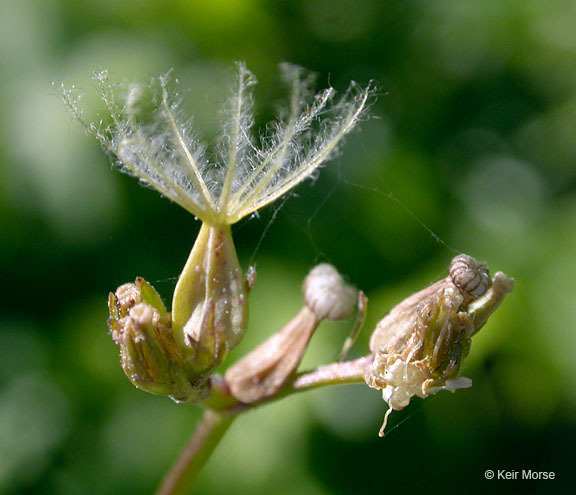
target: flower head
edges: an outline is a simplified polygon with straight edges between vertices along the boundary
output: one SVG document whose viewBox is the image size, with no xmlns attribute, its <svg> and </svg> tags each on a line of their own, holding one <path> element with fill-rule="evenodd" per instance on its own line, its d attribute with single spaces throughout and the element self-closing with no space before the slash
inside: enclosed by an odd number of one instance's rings
<svg viewBox="0 0 576 495">
<path fill-rule="evenodd" d="M 498 307 L 506 294 L 513 290 L 513 280 L 499 271 L 491 281 L 485 265 L 466 255 L 459 255 L 452 260 L 448 277 L 411 296 L 395 307 L 378 324 L 371 338 L 370 349 L 374 357 L 372 369 L 365 377 L 368 385 L 382 391 L 383 398 L 389 407 L 380 434 L 383 435 L 389 413 L 393 410 L 400 410 L 407 406 L 413 396 L 425 398 L 442 390 L 452 391 L 471 386 L 471 380 L 459 376 L 461 366 L 470 349 L 471 338 L 486 322 L 488 318 Z"/>
<path fill-rule="evenodd" d="M 110 115 L 110 125 L 85 123 L 75 92 L 63 87 L 64 101 L 79 121 L 114 156 L 122 170 L 138 178 L 200 219 L 203 224 L 174 291 L 171 315 L 157 317 L 158 311 L 144 306 L 133 308 L 126 314 L 117 309 L 115 295 L 111 300 L 111 327 L 113 336 L 121 348 L 124 369 L 139 388 L 170 395 L 177 375 L 170 363 L 177 362 L 196 391 L 244 335 L 248 316 L 247 287 L 239 264 L 231 234 L 230 226 L 285 194 L 312 174 L 336 152 L 343 137 L 353 129 L 366 108 L 371 88 L 362 89 L 353 83 L 339 101 L 334 101 L 335 91 L 331 88 L 314 95 L 311 89 L 313 78 L 298 66 L 282 65 L 283 78 L 290 88 L 290 104 L 277 120 L 266 127 L 266 133 L 257 141 L 251 132 L 254 124 L 252 91 L 257 79 L 239 62 L 233 92 L 226 104 L 221 139 L 211 157 L 191 129 L 191 121 L 182 118 L 176 101 L 169 95 L 169 75 L 155 79 L 149 87 L 133 84 L 125 86 L 109 85 L 106 71 L 95 74 L 96 87 Z M 172 339 L 158 340 L 158 335 L 164 336 L 171 331 Z M 163 349 L 159 341 L 170 342 L 169 349 Z M 151 99 L 145 89 L 152 89 Z"/>
</svg>

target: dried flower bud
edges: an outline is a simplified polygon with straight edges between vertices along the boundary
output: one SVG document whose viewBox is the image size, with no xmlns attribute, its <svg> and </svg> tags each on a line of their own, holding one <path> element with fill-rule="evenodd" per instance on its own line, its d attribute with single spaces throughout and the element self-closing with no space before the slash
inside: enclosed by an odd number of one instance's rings
<svg viewBox="0 0 576 495">
<path fill-rule="evenodd" d="M 339 320 L 346 319 L 352 315 L 356 304 L 357 296 L 357 292 L 355 288 L 346 284 L 342 277 L 332 265 L 324 263 L 316 266 L 306 277 L 303 287 L 305 301 L 308 307 L 312 309 L 319 319 Z"/>
<path fill-rule="evenodd" d="M 413 396 L 424 398 L 443 390 L 453 390 L 469 387 L 472 381 L 458 377 L 461 365 L 470 348 L 471 336 L 485 324 L 488 318 L 497 308 L 507 293 L 513 290 L 513 280 L 499 271 L 491 282 L 486 267 L 467 255 L 459 255 L 452 260 L 448 277 L 411 296 L 390 311 L 386 317 L 379 322 L 371 338 L 370 347 L 374 360 L 372 371 L 365 376 L 368 385 L 382 391 L 383 397 L 389 406 L 380 434 L 382 437 L 390 410 L 399 410 L 408 405 Z"/>
<path fill-rule="evenodd" d="M 354 309 L 356 293 L 355 289 L 344 284 L 343 279 L 332 265 L 322 264 L 316 267 L 308 274 L 303 285 L 303 290 L 306 303 L 299 313 L 279 332 L 275 334 L 239 361 L 227 371 L 225 378 L 234 396 L 245 403 L 253 403 L 269 397 L 277 393 L 295 373 L 302 359 L 312 335 L 323 319 L 344 319 L 351 315 Z"/>
<path fill-rule="evenodd" d="M 166 312 L 160 297 L 153 288 L 139 277 L 134 284 L 125 284 L 109 297 L 109 306 L 111 317 L 108 323 L 113 339 L 120 349 L 122 367 L 126 375 L 136 387 L 150 393 L 169 396 L 179 402 L 199 401 L 204 395 L 207 388 L 204 382 L 197 380 L 193 383 L 194 378 L 183 363 L 173 335 L 170 314 Z"/>
<path fill-rule="evenodd" d="M 246 329 L 248 316 L 247 291 L 235 250 L 229 227 L 218 227 L 203 223 L 185 267 L 178 281 L 174 294 L 172 316 L 175 339 L 189 366 L 200 374 L 208 373 L 221 363 L 229 351 L 238 344 Z"/>
</svg>

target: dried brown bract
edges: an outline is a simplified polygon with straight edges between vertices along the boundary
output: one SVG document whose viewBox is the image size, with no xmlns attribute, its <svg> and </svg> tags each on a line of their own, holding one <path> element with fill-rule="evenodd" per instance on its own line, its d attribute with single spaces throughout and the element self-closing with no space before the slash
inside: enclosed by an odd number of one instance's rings
<svg viewBox="0 0 576 495">
<path fill-rule="evenodd" d="M 305 304 L 301 310 L 283 329 L 272 336 L 229 369 L 226 375 L 226 381 L 235 397 L 246 404 L 260 401 L 277 393 L 295 373 L 315 330 L 324 319 L 341 320 L 350 317 L 356 304 L 357 292 L 354 288 L 346 284 L 335 268 L 328 264 L 320 264 L 309 273 L 304 282 L 303 289 Z"/>
</svg>

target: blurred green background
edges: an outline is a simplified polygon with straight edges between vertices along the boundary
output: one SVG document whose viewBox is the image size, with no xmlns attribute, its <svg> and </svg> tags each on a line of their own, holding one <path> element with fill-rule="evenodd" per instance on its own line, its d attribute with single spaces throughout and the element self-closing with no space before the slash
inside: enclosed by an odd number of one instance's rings
<svg viewBox="0 0 576 495">
<path fill-rule="evenodd" d="M 288 61 L 318 72 L 319 87 L 346 88 L 350 80 L 379 82 L 380 94 L 361 130 L 350 137 L 341 155 L 324 168 L 317 181 L 303 184 L 288 201 L 236 226 L 234 233 L 243 267 L 253 260 L 258 270 L 247 337 L 230 359 L 236 359 L 289 319 L 301 307 L 300 282 L 317 261 L 330 261 L 370 297 L 368 325 L 352 355 L 365 354 L 371 328 L 396 302 L 444 275 L 454 251 L 469 253 L 516 278 L 516 290 L 475 340 L 463 374 L 474 379 L 474 388 L 413 403 L 392 417 L 386 438 L 376 436 L 386 407 L 378 392 L 361 385 L 330 388 L 289 398 L 241 417 L 234 425 L 200 479 L 198 494 L 365 494 L 463 489 L 499 493 L 574 493 L 576 432 L 576 28 L 576 3 L 572 0 L 306 0 L 139 0 L 1 0 L 0 7 L 0 273 L 3 283 L 0 334 L 0 494 L 150 494 L 181 449 L 199 416 L 199 410 L 134 390 L 123 374 L 106 327 L 106 293 L 141 274 L 169 298 L 199 226 L 189 214 L 113 169 L 93 138 L 87 137 L 64 109 L 57 86 L 63 81 L 89 91 L 91 72 L 106 66 L 117 80 L 144 80 L 173 68 L 188 107 L 204 137 L 217 134 L 218 106 L 224 99 L 231 62 L 243 59 L 260 80 L 256 95 L 259 123 L 265 123 L 277 105 L 278 62 Z M 349 328 L 343 324 L 319 329 L 306 358 L 307 367 L 333 360 Z M 484 481 L 485 469 L 533 469 L 556 472 L 555 482 Z M 90 112 L 93 95 L 84 102 Z"/>
</svg>

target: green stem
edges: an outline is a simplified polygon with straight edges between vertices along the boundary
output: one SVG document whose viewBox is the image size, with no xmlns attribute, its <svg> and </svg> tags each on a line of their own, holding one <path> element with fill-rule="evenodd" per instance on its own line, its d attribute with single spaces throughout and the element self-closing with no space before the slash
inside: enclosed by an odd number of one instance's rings
<svg viewBox="0 0 576 495">
<path fill-rule="evenodd" d="M 228 413 L 206 409 L 202 420 L 197 427 L 190 440 L 177 462 L 165 478 L 155 495 L 183 495 L 189 493 L 201 470 L 210 457 L 236 416 Z"/>
<path fill-rule="evenodd" d="M 369 355 L 352 361 L 331 364 L 323 366 L 311 371 L 298 374 L 287 390 L 287 395 L 298 392 L 319 388 L 324 386 L 357 383 L 363 383 L 365 374 L 372 363 L 373 358 Z"/>
<path fill-rule="evenodd" d="M 218 375 L 213 376 L 211 382 L 211 394 L 202 405 L 206 407 L 204 416 L 192 436 L 187 446 L 174 466 L 164 480 L 156 495 L 184 495 L 188 493 L 202 468 L 205 464 L 235 418 L 241 413 L 245 411 L 296 393 L 325 386 L 363 382 L 367 368 L 371 365 L 372 357 L 368 356 L 351 361 L 330 364 L 311 371 L 298 374 L 281 392 L 261 402 L 250 404 L 242 403 L 232 395 L 224 379 Z"/>
</svg>

